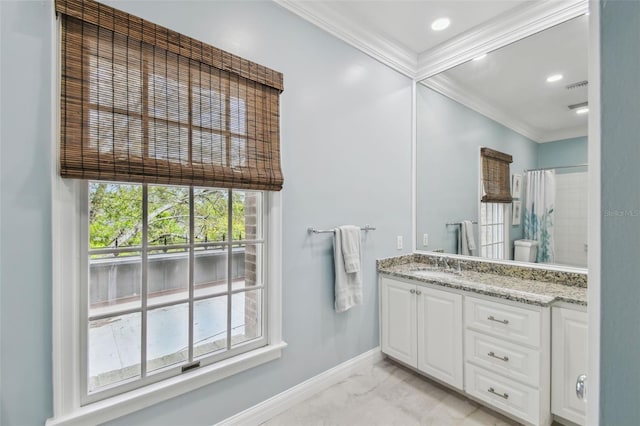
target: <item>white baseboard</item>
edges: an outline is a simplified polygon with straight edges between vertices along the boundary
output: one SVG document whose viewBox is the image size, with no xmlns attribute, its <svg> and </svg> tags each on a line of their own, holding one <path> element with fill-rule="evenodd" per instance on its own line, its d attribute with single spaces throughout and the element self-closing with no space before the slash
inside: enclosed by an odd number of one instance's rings
<svg viewBox="0 0 640 426">
<path fill-rule="evenodd" d="M 352 374 L 359 368 L 376 363 L 383 358 L 380 347 L 376 347 L 343 363 L 307 380 L 241 412 L 220 422 L 215 426 L 230 426 L 235 425 L 250 426 L 259 425 L 312 396 L 345 379 Z"/>
</svg>

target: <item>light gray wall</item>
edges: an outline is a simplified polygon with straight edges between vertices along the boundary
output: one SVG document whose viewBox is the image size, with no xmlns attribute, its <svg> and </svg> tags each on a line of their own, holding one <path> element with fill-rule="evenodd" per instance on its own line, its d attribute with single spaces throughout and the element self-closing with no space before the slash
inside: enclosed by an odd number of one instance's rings
<svg viewBox="0 0 640 426">
<path fill-rule="evenodd" d="M 456 227 L 446 227 L 444 223 L 465 220 L 478 220 L 479 172 L 480 147 L 489 147 L 512 155 L 511 173 L 522 173 L 524 169 L 535 168 L 537 154 L 537 143 L 423 85 L 418 83 L 417 91 L 417 248 L 427 250 L 443 248 L 446 252 L 455 253 L 456 245 Z M 510 241 L 522 238 L 522 226 L 512 226 L 510 230 Z M 429 247 L 422 246 L 424 232 L 429 234 Z"/>
<path fill-rule="evenodd" d="M 638 94 L 640 67 L 640 1 L 603 1 L 601 5 L 601 164 L 602 180 L 601 184 L 602 222 L 601 272 L 600 421 L 601 425 L 637 425 L 640 420 L 640 288 L 640 162 L 640 98 Z"/>
<path fill-rule="evenodd" d="M 588 163 L 588 138 L 585 136 L 538 144 L 537 155 L 537 162 L 536 167 L 540 168 L 566 166 L 584 164 Z M 581 169 L 567 169 L 573 171 L 586 171 Z M 563 169 L 560 169 L 556 172 L 561 173 Z"/>
<path fill-rule="evenodd" d="M 283 334 L 289 345 L 281 359 L 112 422 L 123 425 L 211 425 L 378 345 L 378 314 L 375 259 L 410 251 L 411 226 L 411 81 L 271 2 L 116 1 L 117 7 L 285 73 L 285 90 L 281 98 L 281 139 L 285 184 L 283 194 Z M 50 31 L 53 15 L 51 2 L 1 1 L 2 108 L 1 279 L 0 285 L 2 332 L 1 368 L 2 408 L 0 423 L 10 425 L 41 425 L 52 413 L 51 366 L 51 264 L 50 181 L 51 111 L 56 105 L 50 99 Z M 363 237 L 365 304 L 340 315 L 333 312 L 333 269 L 331 236 L 306 234 L 307 226 L 326 228 L 348 223 L 375 225 L 378 229 Z M 405 251 L 395 250 L 395 235 L 405 236 Z"/>
<path fill-rule="evenodd" d="M 32 1 L 18 2 L 0 1 L 0 202 L 0 425 L 40 425 L 52 412 L 51 359 L 51 208 L 50 197 L 51 106 L 50 63 L 51 7 L 49 3 Z"/>
</svg>

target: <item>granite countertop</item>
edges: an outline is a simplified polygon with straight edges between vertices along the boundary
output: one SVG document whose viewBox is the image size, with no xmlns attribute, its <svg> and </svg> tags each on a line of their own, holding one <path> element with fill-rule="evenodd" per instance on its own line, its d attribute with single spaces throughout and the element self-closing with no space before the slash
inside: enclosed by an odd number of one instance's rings
<svg viewBox="0 0 640 426">
<path fill-rule="evenodd" d="M 543 281 L 469 270 L 463 270 L 459 273 L 444 272 L 442 268 L 437 269 L 426 263 L 409 262 L 400 264 L 378 265 L 378 272 L 383 274 L 402 278 L 406 278 L 418 281 L 505 299 L 540 306 L 548 306 L 556 302 L 563 302 L 587 306 L 587 287 L 567 285 L 556 282 Z"/>
</svg>

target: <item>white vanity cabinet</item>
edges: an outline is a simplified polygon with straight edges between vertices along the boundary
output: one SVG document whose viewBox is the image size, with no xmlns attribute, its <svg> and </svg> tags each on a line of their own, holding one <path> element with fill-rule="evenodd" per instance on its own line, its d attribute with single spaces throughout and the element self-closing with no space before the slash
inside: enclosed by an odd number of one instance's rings
<svg viewBox="0 0 640 426">
<path fill-rule="evenodd" d="M 576 424 L 585 425 L 586 402 L 578 398 L 576 394 L 576 382 L 579 376 L 587 372 L 587 357 L 588 353 L 587 340 L 588 332 L 586 311 L 562 307 L 552 307 L 552 413 L 556 416 L 570 421 Z"/>
<path fill-rule="evenodd" d="M 547 425 L 551 423 L 550 400 L 550 308 L 505 301 L 495 298 L 481 298 L 465 295 L 464 311 L 465 343 L 465 392 L 492 407 L 514 416 L 524 423 L 536 425 Z"/>
<path fill-rule="evenodd" d="M 380 281 L 381 347 L 383 353 L 451 386 L 463 390 L 463 358 L 462 295 L 455 293 L 393 279 L 382 277 Z"/>
<path fill-rule="evenodd" d="M 448 384 L 458 389 L 463 390 L 463 360 L 462 295 L 450 292 L 438 290 L 427 287 L 418 286 L 416 290 L 417 307 L 418 369 L 423 372 Z"/>
<path fill-rule="evenodd" d="M 416 299 L 415 295 L 416 285 L 382 277 L 380 284 L 380 310 L 381 346 L 382 352 L 397 360 L 417 369 L 417 326 Z"/>
<path fill-rule="evenodd" d="M 392 278 L 380 275 L 380 288 L 381 349 L 383 353 L 465 393 L 471 397 L 526 424 L 551 425 L 551 308 L 515 302 L 465 291 L 433 286 L 425 283 Z"/>
</svg>

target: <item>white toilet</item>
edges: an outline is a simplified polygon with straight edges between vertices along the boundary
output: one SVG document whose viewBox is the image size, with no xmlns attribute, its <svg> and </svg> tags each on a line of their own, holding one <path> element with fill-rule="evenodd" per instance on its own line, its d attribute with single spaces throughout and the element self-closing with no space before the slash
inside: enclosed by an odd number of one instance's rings
<svg viewBox="0 0 640 426">
<path fill-rule="evenodd" d="M 534 240 L 527 240 L 524 239 L 520 240 L 515 240 L 514 243 L 515 248 L 514 253 L 514 261 L 532 262 L 536 262 L 537 250 L 538 246 L 538 242 Z"/>
</svg>

